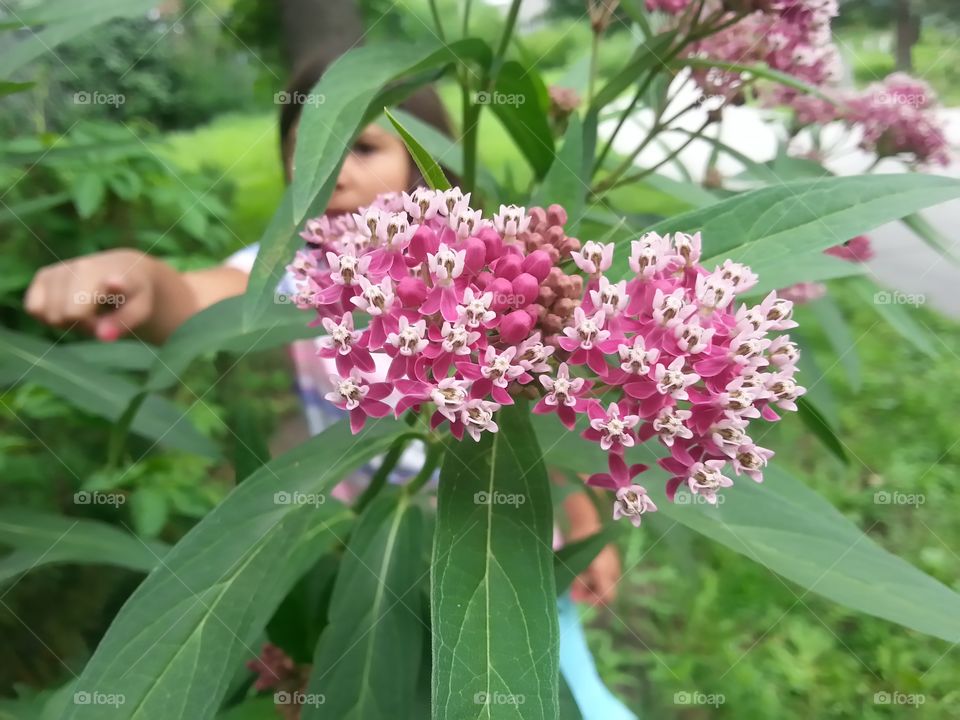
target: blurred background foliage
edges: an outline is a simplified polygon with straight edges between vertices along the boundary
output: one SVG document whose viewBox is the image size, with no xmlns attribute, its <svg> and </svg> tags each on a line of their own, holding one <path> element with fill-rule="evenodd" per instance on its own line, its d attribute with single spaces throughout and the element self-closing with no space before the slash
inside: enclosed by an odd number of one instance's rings
<svg viewBox="0 0 960 720">
<path fill-rule="evenodd" d="M 114 247 L 137 247 L 185 268 L 210 265 L 259 237 L 282 193 L 273 93 L 284 85 L 281 27 L 271 2 L 223 0 L 195 5 L 193 10 L 113 21 L 44 55 L 30 66 L 30 90 L 0 99 L 0 231 L 4 269 L 0 277 L 0 324 L 55 342 L 62 334 L 37 325 L 21 311 L 23 293 L 35 269 L 64 258 Z M 648 531 L 628 534 L 622 544 L 626 574 L 613 613 L 588 610 L 589 638 L 603 676 L 646 718 L 898 718 L 904 707 L 862 704 L 865 693 L 924 688 L 928 703 L 908 712 L 922 718 L 957 718 L 959 662 L 946 643 L 832 605 L 785 582 L 759 565 L 658 516 L 650 516 Z M 843 467 L 794 421 L 775 428 L 779 459 L 884 545 L 951 587 L 960 588 L 960 530 L 953 501 L 960 451 L 954 439 L 960 394 L 960 329 L 921 308 L 916 315 L 940 338 L 942 357 L 932 360 L 904 343 L 838 282 L 830 294 L 846 310 L 856 341 L 863 386 L 856 392 L 825 336 L 810 335 L 851 461 Z M 35 384 L 0 390 L 0 473 L 4 507 L 27 507 L 120 524 L 145 538 L 173 542 L 230 490 L 234 475 L 227 463 L 160 448 L 135 438 L 119 466 L 106 466 L 111 423 L 84 413 Z M 28 698 L 78 672 L 139 576 L 113 567 L 61 565 L 40 569 L 0 587 L 0 628 L 5 639 L 0 674 L 0 696 Z M 227 423 L 237 397 L 254 398 L 249 423 L 270 435 L 296 408 L 281 350 L 242 358 L 221 383 L 213 363 L 196 362 L 171 394 L 197 428 L 231 456 Z M 844 4 L 838 37 L 857 84 L 881 78 L 896 66 L 895 2 L 856 0 Z M 514 50 L 552 82 L 563 83 L 589 53 L 589 28 L 581 21 L 582 3 L 565 0 L 528 28 Z M 950 102 L 960 99 L 960 49 L 955 43 L 958 3 L 920 2 L 918 34 L 910 49 L 914 67 Z M 359 5 L 370 41 L 433 36 L 427 0 L 365 0 Z M 508 185 L 517 185 L 516 148 L 488 113 L 480 160 Z M 682 202 L 641 187 L 630 200 L 640 211 L 667 214 L 686 209 Z M 600 70 L 615 66 L 635 40 L 624 25 L 600 46 Z M 108 488 L 124 492 L 129 500 L 120 508 L 81 506 L 73 502 L 74 492 Z M 725 694 L 727 702 L 717 709 L 676 705 L 673 696 L 692 687 Z M 471 24 L 482 37 L 498 38 L 503 17 L 497 9 L 477 2 Z M 873 494 L 883 488 L 926 496 L 922 508 L 875 504 Z M 77 103 L 77 92 L 122 93 L 123 105 Z M 451 38 L 459 33 L 457 0 L 439 1 Z M 0 701 L 0 716 L 23 717 L 25 705 Z M 457 118 L 458 94 L 445 86 L 440 92 Z M 815 327 L 817 319 L 801 308 L 801 328 Z M 4 388 L 18 378 L 0 363 Z M 133 378 L 145 365 L 122 369 Z"/>
</svg>

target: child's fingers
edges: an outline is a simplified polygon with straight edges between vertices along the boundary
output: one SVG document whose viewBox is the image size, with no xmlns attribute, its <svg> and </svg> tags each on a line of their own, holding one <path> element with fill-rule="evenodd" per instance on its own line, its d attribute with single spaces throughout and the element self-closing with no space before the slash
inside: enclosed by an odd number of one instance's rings
<svg viewBox="0 0 960 720">
<path fill-rule="evenodd" d="M 117 308 L 98 315 L 95 322 L 95 333 L 98 339 L 105 341 L 112 341 L 131 332 L 149 318 L 152 308 L 153 298 L 151 288 L 147 285 L 138 288 L 121 277 L 114 276 L 106 279 L 103 283 L 105 306 Z"/>
<path fill-rule="evenodd" d="M 593 597 L 593 593 L 590 587 L 583 577 L 584 576 L 579 576 L 574 581 L 571 587 L 571 599 L 577 602 L 581 602 L 588 603 L 592 602 Z"/>
<path fill-rule="evenodd" d="M 44 288 L 44 282 L 42 277 L 42 273 L 38 273 L 32 280 L 24 297 L 24 308 L 27 313 L 36 318 L 42 320 L 42 316 L 46 295 Z"/>
</svg>

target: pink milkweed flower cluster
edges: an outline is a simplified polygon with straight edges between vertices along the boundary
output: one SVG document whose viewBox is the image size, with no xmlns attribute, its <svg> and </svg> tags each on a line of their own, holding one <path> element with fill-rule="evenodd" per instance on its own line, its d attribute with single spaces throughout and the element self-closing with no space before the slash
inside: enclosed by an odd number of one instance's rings
<svg viewBox="0 0 960 720">
<path fill-rule="evenodd" d="M 759 481 L 772 452 L 754 443 L 747 431 L 752 420 L 778 420 L 778 411 L 796 410 L 796 399 L 806 391 L 794 381 L 799 350 L 781 331 L 794 327 L 791 303 L 771 293 L 754 306 L 736 302 L 758 280 L 748 267 L 728 260 L 711 271 L 700 265 L 700 235 L 649 233 L 631 242 L 626 277 L 612 279 L 616 248 L 613 243 L 570 240 L 555 224 L 567 216 L 558 205 L 547 211 L 504 205 L 489 219 L 469 206 L 469 194 L 420 188 L 409 194 L 384 196 L 350 220 L 311 220 L 303 236 L 321 247 L 300 251 L 289 269 L 298 280 L 297 305 L 315 310 L 326 331 L 319 353 L 335 360 L 337 371 L 328 400 L 349 412 L 355 433 L 370 418 L 426 409 L 432 428 L 447 427 L 458 440 L 498 431 L 497 411 L 520 394 L 538 396 L 533 413 L 556 415 L 569 430 L 584 420 L 583 437 L 598 444 L 608 457 L 607 471 L 589 476 L 588 483 L 615 491 L 614 514 L 639 526 L 644 513 L 657 510 L 645 489 L 633 479 L 648 467 L 626 464 L 625 451 L 654 437 L 670 454 L 657 462 L 671 473 L 666 492 L 672 500 L 679 485 L 715 504 L 718 491 L 733 484 L 730 473 Z M 549 285 L 582 288 L 559 332 L 553 333 L 555 294 Z M 375 355 L 390 357 L 386 378 L 374 376 Z M 541 231 L 530 231 L 532 217 Z M 354 317 L 364 316 L 365 328 Z"/>
<path fill-rule="evenodd" d="M 862 130 L 861 147 L 882 157 L 909 155 L 917 164 L 949 164 L 948 147 L 942 124 L 933 112 L 938 102 L 935 93 L 927 83 L 902 73 L 893 73 L 882 82 L 870 84 L 864 91 L 845 98 L 846 108 L 840 119 Z"/>
<path fill-rule="evenodd" d="M 882 158 L 895 156 L 914 164 L 949 164 L 949 148 L 942 120 L 937 115 L 938 99 L 931 87 L 926 83 L 902 73 L 894 73 L 881 82 L 874 83 L 862 90 L 847 91 L 829 87 L 821 88 L 830 101 L 810 96 L 798 96 L 791 101 L 796 128 L 838 121 L 859 133 L 859 144 L 861 148 Z"/>
<path fill-rule="evenodd" d="M 766 0 L 751 2 L 745 1 L 722 4 L 747 13 L 741 20 L 695 43 L 690 50 L 690 55 L 739 64 L 762 64 L 816 86 L 835 81 L 840 73 L 839 55 L 832 41 L 830 22 L 838 15 L 837 0 Z M 740 94 L 744 79 L 741 73 L 718 68 L 694 71 L 695 79 L 707 95 L 735 98 Z M 798 91 L 779 84 L 765 89 L 761 96 L 767 104 L 787 104 L 804 96 Z"/>
</svg>

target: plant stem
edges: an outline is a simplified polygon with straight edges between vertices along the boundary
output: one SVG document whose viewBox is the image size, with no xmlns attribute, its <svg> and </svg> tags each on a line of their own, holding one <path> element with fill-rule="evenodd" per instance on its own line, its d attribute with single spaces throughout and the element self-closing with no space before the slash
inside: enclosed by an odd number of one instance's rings
<svg viewBox="0 0 960 720">
<path fill-rule="evenodd" d="M 588 77 L 587 100 L 587 106 L 591 104 L 594 96 L 596 79 L 598 69 L 597 67 L 600 33 L 597 29 L 592 34 L 591 52 L 590 56 Z"/>
<path fill-rule="evenodd" d="M 509 11 L 501 40 L 494 61 L 495 69 L 499 71 L 499 66 L 502 62 L 514 30 L 518 14 L 520 8 L 521 0 L 513 0 Z"/>
<path fill-rule="evenodd" d="M 614 130 L 607 140 L 600 154 L 594 163 L 593 176 L 601 169 L 603 161 L 609 153 L 618 134 L 628 118 L 634 110 L 636 105 L 642 97 L 657 74 L 657 70 L 651 69 L 639 86 L 633 98 L 623 111 Z M 690 45 L 711 34 L 724 29 L 740 21 L 745 16 L 741 14 L 735 14 L 732 18 L 714 27 L 710 27 L 705 31 L 693 32 L 676 46 L 668 51 L 665 58 L 661 62 L 661 66 L 665 67 Z M 702 6 L 697 12 L 697 19 L 702 11 Z M 715 18 L 710 17 L 707 26 Z"/>
<path fill-rule="evenodd" d="M 635 150 L 602 182 L 597 187 L 599 191 L 614 185 L 617 179 L 630 169 L 641 152 L 657 135 L 660 131 L 668 127 L 680 117 L 695 108 L 700 103 L 696 101 L 689 104 L 664 121 L 659 116 L 648 134 Z"/>
<path fill-rule="evenodd" d="M 411 438 L 405 435 L 398 438 L 394 441 L 377 470 L 372 477 L 370 482 L 355 503 L 355 511 L 359 515 L 363 510 L 383 488 L 386 484 L 390 473 L 395 467 L 406 448 Z"/>
<path fill-rule="evenodd" d="M 472 4 L 472 0 L 466 0 L 464 10 L 462 24 L 462 36 L 467 38 L 469 26 L 469 21 L 471 10 Z"/>
<path fill-rule="evenodd" d="M 690 137 L 662 160 L 651 167 L 638 173 L 624 177 L 606 187 L 598 187 L 595 193 L 601 193 L 625 185 L 638 181 L 648 176 L 667 163 L 675 158 L 688 146 L 701 135 L 705 128 L 710 124 L 711 120 L 708 117 L 695 132 L 690 134 Z"/>
<path fill-rule="evenodd" d="M 429 0 L 430 11 L 437 30 L 437 34 L 442 43 L 446 43 L 445 32 L 440 17 L 436 3 L 436 0 Z"/>
<path fill-rule="evenodd" d="M 439 463 L 443 453 L 444 446 L 441 441 L 428 442 L 428 448 L 426 457 L 423 466 L 416 476 L 404 487 L 404 494 L 409 497 L 419 491 L 426 482 L 431 478 Z"/>
<path fill-rule="evenodd" d="M 463 184 L 465 189 L 472 192 L 475 186 L 477 157 L 478 127 L 482 105 L 470 102 L 469 91 L 464 83 L 462 140 L 463 148 Z M 521 0 L 513 0 L 506 21 L 503 33 L 496 53 L 489 68 L 485 68 L 480 82 L 479 91 L 491 92 L 515 27 Z"/>
</svg>

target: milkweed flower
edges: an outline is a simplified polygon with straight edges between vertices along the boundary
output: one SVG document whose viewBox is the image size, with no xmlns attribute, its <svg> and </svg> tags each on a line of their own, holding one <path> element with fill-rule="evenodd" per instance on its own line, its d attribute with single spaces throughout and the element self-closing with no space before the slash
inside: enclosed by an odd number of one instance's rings
<svg viewBox="0 0 960 720">
<path fill-rule="evenodd" d="M 622 265 L 616 265 L 617 245 L 569 238 L 565 233 L 566 213 L 558 204 L 545 209 L 503 205 L 491 220 L 469 206 L 469 196 L 456 188 L 445 192 L 420 188 L 409 194 L 385 196 L 345 220 L 308 220 L 305 232 L 312 246 L 298 252 L 290 268 L 304 306 L 313 310 L 326 335 L 319 341 L 319 354 L 337 361 L 328 400 L 349 413 L 352 430 L 359 431 L 367 420 L 419 409 L 429 413 L 429 425 L 468 442 L 499 431 L 497 412 L 523 394 L 537 397 L 532 413 L 556 416 L 564 426 L 600 446 L 608 465 L 588 477 L 587 483 L 614 492 L 612 514 L 639 526 L 643 515 L 658 510 L 646 489 L 635 481 L 649 467 L 627 461 L 627 453 L 648 441 L 664 448 L 657 461 L 671 475 L 665 490 L 671 501 L 678 491 L 693 493 L 716 505 L 720 493 L 744 475 L 759 483 L 773 451 L 758 446 L 749 434 L 752 423 L 777 421 L 806 391 L 794 381 L 800 351 L 783 331 L 794 327 L 792 301 L 776 291 L 749 305 L 737 300 L 759 281 L 749 267 L 728 259 L 712 270 L 701 265 L 701 235 L 647 233 L 624 245 Z M 376 356 L 389 360 L 385 377 L 376 376 Z"/>
</svg>

